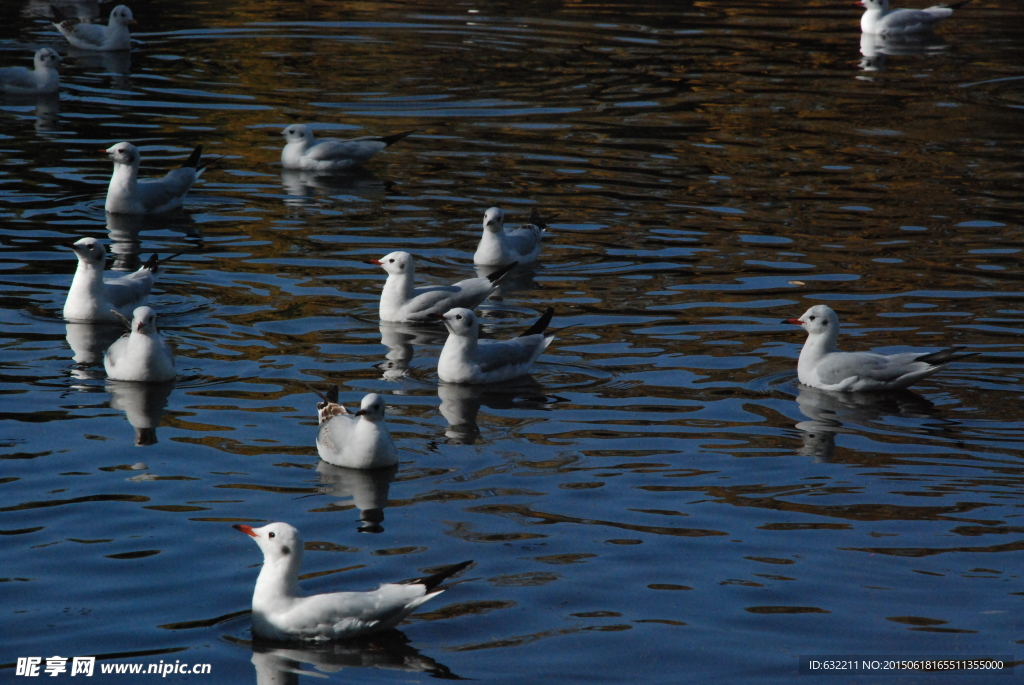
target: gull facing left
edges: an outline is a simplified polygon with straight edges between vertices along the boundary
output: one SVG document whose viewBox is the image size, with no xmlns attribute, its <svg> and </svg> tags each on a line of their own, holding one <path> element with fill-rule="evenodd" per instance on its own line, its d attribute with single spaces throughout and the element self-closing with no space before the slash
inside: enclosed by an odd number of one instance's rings
<svg viewBox="0 0 1024 685">
<path fill-rule="evenodd" d="M 317 406 L 320 427 L 316 443 L 319 455 L 324 461 L 337 466 L 358 469 L 373 469 L 391 467 L 398 463 L 398 453 L 384 419 L 386 405 L 383 397 L 374 393 L 365 395 L 358 411 L 352 412 L 338 402 L 338 386 L 330 388 Z"/>
<path fill-rule="evenodd" d="M 139 215 L 161 213 L 180 207 L 191 186 L 203 173 L 205 166 L 200 164 L 202 145 L 197 146 L 182 166 L 169 172 L 163 178 L 138 181 L 141 157 L 137 147 L 128 142 L 120 142 L 104 151 L 115 164 L 106 197 L 105 210 L 110 213 Z"/>
<path fill-rule="evenodd" d="M 43 48 L 35 52 L 34 59 L 34 71 L 24 67 L 12 67 L 0 68 L 0 93 L 11 95 L 36 95 L 57 93 L 59 89 L 59 75 L 55 66 L 62 62 L 61 57 L 53 50 L 49 48 Z"/>
<path fill-rule="evenodd" d="M 282 164 L 285 169 L 304 170 L 322 173 L 334 173 L 354 170 L 360 167 L 381 151 L 411 134 L 413 130 L 386 136 L 367 136 L 344 140 L 329 138 L 315 140 L 312 129 L 306 124 L 294 124 L 285 128 L 282 133 L 286 140 L 286 144 L 282 151 Z"/>
<path fill-rule="evenodd" d="M 146 303 L 160 266 L 178 255 L 173 255 L 162 261 L 158 260 L 155 254 L 137 271 L 117 278 L 105 279 L 104 274 L 106 251 L 102 243 L 90 236 L 79 240 L 71 246 L 78 258 L 78 265 L 63 310 L 65 320 L 82 323 L 117 322 L 133 314 L 136 308 Z"/>
<path fill-rule="evenodd" d="M 367 260 L 372 264 L 382 266 L 388 275 L 381 294 L 379 309 L 380 320 L 388 322 L 408 322 L 429 321 L 455 307 L 472 308 L 484 301 L 496 288 L 514 267 L 513 263 L 490 274 L 485 278 L 466 279 L 449 286 L 433 286 L 414 288 L 415 268 L 413 257 L 406 252 L 395 251 L 377 260 Z"/>
<path fill-rule="evenodd" d="M 135 309 L 129 325 L 129 334 L 115 341 L 105 353 L 104 366 L 108 377 L 112 380 L 146 382 L 165 382 L 173 380 L 176 376 L 174 357 L 170 347 L 159 334 L 156 324 L 156 312 L 146 305 Z"/>
<path fill-rule="evenodd" d="M 952 362 L 974 356 L 978 353 L 956 354 L 956 347 L 928 354 L 904 353 L 890 355 L 868 352 L 838 352 L 839 319 L 835 312 L 826 305 L 814 305 L 797 319 L 788 319 L 783 322 L 802 326 L 809 334 L 801 351 L 798 363 L 799 382 L 810 387 L 833 391 L 881 391 L 905 389 L 914 383 L 936 373 Z"/>
<path fill-rule="evenodd" d="M 889 10 L 889 0 L 859 0 L 866 9 L 861 19 L 862 33 L 886 36 L 906 36 L 930 32 L 943 20 L 951 16 L 954 10 L 972 1 L 968 0 L 949 5 L 936 5 L 922 10 L 908 9 Z"/>
<path fill-rule="evenodd" d="M 64 16 L 54 4 L 51 9 L 57 21 L 53 25 L 68 41 L 71 45 L 83 50 L 98 51 L 114 51 L 129 50 L 131 46 L 131 38 L 128 26 L 136 23 L 128 6 L 118 5 L 112 10 L 106 26 L 81 22 L 75 18 Z"/>
<path fill-rule="evenodd" d="M 287 523 L 275 522 L 259 528 L 235 523 L 232 527 L 252 537 L 264 553 L 264 562 L 257 579 L 252 601 L 252 627 L 254 635 L 273 640 L 326 640 L 351 638 L 385 630 L 396 626 L 422 604 L 448 588 L 440 586 L 443 581 L 470 565 L 472 560 L 445 567 L 433 574 L 422 578 L 381 585 L 378 589 L 366 592 L 340 592 L 303 597 L 298 595 L 297 579 L 305 544 L 298 530 Z"/>
<path fill-rule="evenodd" d="M 528 373 L 534 362 L 552 341 L 555 335 L 544 336 L 544 332 L 553 317 L 553 308 L 548 308 L 542 317 L 518 337 L 501 341 L 489 339 L 479 340 L 479 322 L 472 311 L 464 308 L 455 308 L 442 315 L 449 334 L 438 360 L 438 376 L 442 382 L 465 384 L 482 384 L 499 382 L 519 377 Z"/>
</svg>

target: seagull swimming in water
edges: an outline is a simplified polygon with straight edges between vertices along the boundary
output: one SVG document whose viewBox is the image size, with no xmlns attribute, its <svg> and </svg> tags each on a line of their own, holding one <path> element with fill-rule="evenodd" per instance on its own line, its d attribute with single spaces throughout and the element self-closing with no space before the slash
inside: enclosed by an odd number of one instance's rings
<svg viewBox="0 0 1024 685">
<path fill-rule="evenodd" d="M 504 212 L 496 207 L 491 207 L 485 213 L 483 224 L 483 233 L 474 256 L 474 263 L 488 265 L 506 265 L 516 261 L 522 265 L 531 263 L 537 259 L 540 253 L 542 237 L 548 226 L 535 206 L 532 210 L 529 222 L 514 229 L 505 229 L 504 224 Z"/>
<path fill-rule="evenodd" d="M 131 38 L 128 26 L 136 24 L 130 9 L 124 5 L 118 5 L 112 11 L 106 26 L 81 22 L 75 18 L 64 16 L 54 4 L 51 9 L 57 22 L 52 25 L 68 40 L 71 45 L 83 50 L 98 51 L 116 51 L 129 50 L 131 46 Z"/>
<path fill-rule="evenodd" d="M 90 236 L 79 240 L 71 246 L 78 258 L 78 265 L 63 310 L 63 316 L 68 321 L 84 323 L 116 322 L 133 315 L 134 309 L 146 304 L 160 266 L 176 256 L 172 256 L 160 261 L 155 254 L 136 272 L 112 279 L 104 279 L 104 273 L 106 250 L 102 243 Z M 114 314 L 111 310 L 116 310 L 120 316 Z"/>
<path fill-rule="evenodd" d="M 406 252 L 395 251 L 377 260 L 367 260 L 372 264 L 382 266 L 388 275 L 382 290 L 379 307 L 380 320 L 387 322 L 414 322 L 434 320 L 439 315 L 455 307 L 472 308 L 484 301 L 496 288 L 514 267 L 513 263 L 482 278 L 465 279 L 449 286 L 433 286 L 414 288 L 415 270 L 413 257 Z"/>
<path fill-rule="evenodd" d="M 345 172 L 357 169 L 386 148 L 412 134 L 413 130 L 386 136 L 367 136 L 344 140 L 329 138 L 315 140 L 312 129 L 306 124 L 294 124 L 285 128 L 282 133 L 286 140 L 286 144 L 282 151 L 281 161 L 285 169 L 313 171 L 323 173 Z"/>
<path fill-rule="evenodd" d="M 112 380 L 146 382 L 167 382 L 175 379 L 176 375 L 174 357 L 170 347 L 159 334 L 156 324 L 156 312 L 148 306 L 142 306 L 135 309 L 131 321 L 124 320 L 129 327 L 129 334 L 120 338 L 109 347 L 104 356 L 104 365 L 108 378 Z"/>
<path fill-rule="evenodd" d="M 482 384 L 499 382 L 519 377 L 528 373 L 534 362 L 553 340 L 555 335 L 543 335 L 555 312 L 549 307 L 539 320 L 517 338 L 501 341 L 489 339 L 479 340 L 479 322 L 472 311 L 464 308 L 455 308 L 442 315 L 449 334 L 438 360 L 438 376 L 442 382 L 465 384 Z"/>
<path fill-rule="evenodd" d="M 252 627 L 254 635 L 273 640 L 327 640 L 351 638 L 385 630 L 396 626 L 422 604 L 448 588 L 440 586 L 443 581 L 470 565 L 472 560 L 445 567 L 433 574 L 422 578 L 381 585 L 378 589 L 367 592 L 339 592 L 302 597 L 298 595 L 297 578 L 304 548 L 303 540 L 298 530 L 287 523 L 275 522 L 259 528 L 236 524 L 231 527 L 251 536 L 264 552 L 264 562 L 256 582 L 252 603 Z"/>
<path fill-rule="evenodd" d="M 887 355 L 869 352 L 838 352 L 839 319 L 835 312 L 826 305 L 815 305 L 797 319 L 788 319 L 782 322 L 802 326 L 809 334 L 799 356 L 798 375 L 800 383 L 815 388 L 833 391 L 877 391 L 905 389 L 914 383 L 939 371 L 952 362 L 974 356 L 978 353 L 957 354 L 957 348 L 952 348 L 928 354 L 906 353 Z"/>
<path fill-rule="evenodd" d="M 183 200 L 193 184 L 203 173 L 205 166 L 200 164 L 202 145 L 197 146 L 182 166 L 169 172 L 162 178 L 139 181 L 138 176 L 141 158 L 137 147 L 128 142 L 120 142 L 104 151 L 114 163 L 114 169 L 107 192 L 105 210 L 109 213 L 143 215 L 165 212 L 182 206 Z"/>
<path fill-rule="evenodd" d="M 0 68 L 0 93 L 10 95 L 36 95 L 57 93 L 59 89 L 59 74 L 55 67 L 62 62 L 61 57 L 52 48 L 43 48 L 35 52 L 34 59 L 34 71 L 24 67 L 12 67 Z"/>
<path fill-rule="evenodd" d="M 358 411 L 352 412 L 338 401 L 338 386 L 330 387 L 326 395 L 321 395 L 322 402 L 318 403 L 319 431 L 317 439 L 317 449 L 322 460 L 337 466 L 358 469 L 373 469 L 391 467 L 398 463 L 398 453 L 384 420 L 386 403 L 380 395 L 372 393 L 364 397 Z"/>
<path fill-rule="evenodd" d="M 866 9 L 861 19 L 861 28 L 863 33 L 887 36 L 904 36 L 931 32 L 938 23 L 952 15 L 953 11 L 971 1 L 967 0 L 949 5 L 936 5 L 922 10 L 906 9 L 889 10 L 889 0 L 859 0 Z"/>
</svg>

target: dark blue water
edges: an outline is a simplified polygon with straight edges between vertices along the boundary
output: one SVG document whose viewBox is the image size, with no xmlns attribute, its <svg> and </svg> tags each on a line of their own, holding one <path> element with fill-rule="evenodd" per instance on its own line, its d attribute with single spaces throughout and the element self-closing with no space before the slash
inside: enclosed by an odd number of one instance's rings
<svg viewBox="0 0 1024 685">
<path fill-rule="evenodd" d="M 763 682 L 794 678 L 800 655 L 1015 655 L 1021 642 L 1024 458 L 1021 233 L 1024 82 L 1024 7 L 1011 0 L 975 0 L 924 43 L 862 44 L 856 7 L 825 2 L 660 2 L 609 4 L 131 2 L 138 23 L 131 56 L 70 53 L 34 2 L 0 7 L 2 65 L 27 64 L 35 47 L 52 44 L 65 56 L 60 100 L 0 102 L 0 487 L 2 672 L 12 676 L 18 656 L 100 656 L 98 663 L 209 663 L 212 674 L 166 677 L 201 682 L 288 682 L 288 669 L 321 670 L 336 682 L 421 682 L 449 675 L 489 682 Z M 376 299 L 385 274 L 363 261 L 399 249 L 415 254 L 420 280 L 439 284 L 470 277 L 483 211 L 500 205 L 515 225 L 537 207 L 555 218 L 538 267 L 521 275 L 480 310 L 491 335 L 513 336 L 551 304 L 559 333 L 526 384 L 484 390 L 439 387 L 436 370 L 443 330 L 379 325 Z M 363 589 L 466 559 L 476 560 L 457 586 L 424 606 L 396 633 L 358 643 L 288 651 L 251 643 L 247 611 L 261 553 L 232 523 L 278 521 L 298 526 L 307 540 L 305 592 Z M 99 355 L 119 331 L 68 327 L 59 315 L 76 261 L 66 245 L 87 234 L 107 241 L 114 269 L 133 270 L 151 253 L 178 253 L 150 299 L 177 357 L 179 379 L 173 388 L 144 389 L 105 381 Z M 840 314 L 845 349 L 930 351 L 957 344 L 980 354 L 900 395 L 843 397 L 801 388 L 794 371 L 803 331 L 779 322 L 825 302 Z M 393 478 L 356 478 L 320 463 L 315 449 L 317 399 L 306 385 L 338 384 L 349 407 L 370 391 L 384 394 L 402 462 Z M 122 139 L 141 146 L 145 174 L 163 174 L 200 142 L 214 163 L 177 214 L 139 220 L 104 216 L 109 164 L 99 150 Z M 354 176 L 330 179 L 281 173 L 279 131 L 292 122 L 317 122 L 323 135 L 354 136 L 418 129 Z M 913 674 L 877 676 L 881 683 L 940 681 Z M 863 682 L 858 676 L 821 676 L 827 682 Z"/>
</svg>

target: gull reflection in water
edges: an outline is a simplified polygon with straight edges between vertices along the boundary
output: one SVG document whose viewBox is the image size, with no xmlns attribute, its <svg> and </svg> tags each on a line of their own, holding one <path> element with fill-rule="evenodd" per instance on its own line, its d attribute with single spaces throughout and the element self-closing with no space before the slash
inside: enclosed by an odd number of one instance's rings
<svg viewBox="0 0 1024 685">
<path fill-rule="evenodd" d="M 110 345 L 125 333 L 125 327 L 119 324 L 101 323 L 70 323 L 66 323 L 66 339 L 73 353 L 74 364 L 71 371 L 72 378 L 83 380 L 100 380 L 106 377 L 103 365 L 103 355 Z"/>
<path fill-rule="evenodd" d="M 927 32 L 923 34 L 912 34 L 904 36 L 883 36 L 875 34 L 865 33 L 861 34 L 860 49 L 862 56 L 860 63 L 861 69 L 865 71 L 882 71 L 886 68 L 886 56 L 917 55 L 929 52 L 939 52 L 949 48 L 948 43 L 939 36 L 933 33 Z"/>
<path fill-rule="evenodd" d="M 60 129 L 59 124 L 60 100 L 59 93 L 49 93 L 45 94 L 0 94 L 0 106 L 5 107 L 26 109 L 34 106 L 35 122 L 35 129 L 41 132 L 56 131 Z"/>
<path fill-rule="evenodd" d="M 540 287 L 535 280 L 538 270 L 541 266 L 540 262 L 533 262 L 527 265 L 518 266 L 500 282 L 494 293 L 492 293 L 489 299 L 500 301 L 504 297 L 514 292 L 533 290 Z M 481 265 L 474 265 L 478 277 L 486 277 L 502 268 L 492 265 Z"/>
<path fill-rule="evenodd" d="M 139 446 L 147 446 L 157 443 L 156 429 L 159 425 L 164 410 L 175 385 L 174 381 L 166 383 L 149 383 L 107 380 L 106 389 L 111 396 L 110 407 L 125 412 L 128 420 L 135 430 L 134 445 Z"/>
<path fill-rule="evenodd" d="M 859 427 L 872 427 L 889 432 L 898 428 L 886 422 L 888 417 L 923 418 L 932 418 L 937 416 L 934 403 L 909 390 L 872 393 L 840 393 L 817 389 L 801 385 L 797 400 L 799 410 L 811 420 L 798 422 L 795 427 L 802 431 L 803 446 L 797 453 L 826 462 L 833 462 L 835 449 L 835 434 L 840 433 L 856 433 L 860 431 Z M 912 428 L 898 427 L 904 432 L 917 430 Z"/>
<path fill-rule="evenodd" d="M 112 270 L 126 272 L 134 272 L 142 266 L 141 256 L 142 246 L 140 235 L 142 231 L 155 229 L 176 231 L 184 234 L 188 243 L 198 243 L 198 247 L 202 248 L 202 238 L 199 226 L 188 212 L 181 209 L 156 216 L 150 216 L 106 213 L 107 227 L 110 243 L 108 250 L 113 256 Z"/>
<path fill-rule="evenodd" d="M 447 329 L 440 325 L 380 322 L 381 343 L 388 348 L 385 361 L 377 366 L 383 371 L 384 380 L 395 381 L 405 377 L 414 354 L 414 345 L 442 345 L 448 336 Z"/>
<path fill-rule="evenodd" d="M 320 174 L 309 171 L 282 169 L 281 176 L 282 185 L 289 196 L 285 201 L 289 205 L 307 205 L 319 195 L 344 200 L 347 196 L 362 199 L 384 196 L 392 184 L 381 180 L 372 173 L 364 170 L 346 174 Z"/>
<path fill-rule="evenodd" d="M 376 469 L 354 469 L 336 466 L 322 460 L 316 465 L 321 485 L 320 492 L 344 499 L 350 497 L 360 512 L 360 524 L 357 531 L 368 533 L 378 533 L 383 532 L 384 509 L 387 504 L 390 484 L 397 474 L 398 466 Z"/>
<path fill-rule="evenodd" d="M 86 22 L 94 21 L 101 18 L 100 4 L 109 2 L 112 0 L 30 0 L 22 12 L 22 16 L 29 18 L 44 18 L 52 21 L 56 18 L 52 8 L 56 6 L 62 15 Z"/>
<path fill-rule="evenodd" d="M 252 643 L 252 662 L 256 669 L 257 685 L 298 685 L 300 675 L 323 677 L 320 673 L 336 673 L 346 668 L 373 668 L 414 673 L 425 673 L 440 679 L 461 679 L 435 660 L 422 654 L 409 644 L 409 639 L 399 630 L 393 629 L 371 636 L 350 640 L 320 644 L 300 643 L 278 643 L 255 638 Z M 302 664 L 310 664 L 317 671 L 303 670 Z"/>
<path fill-rule="evenodd" d="M 482 405 L 498 410 L 517 409 L 536 409 L 560 398 L 545 395 L 542 387 L 532 376 L 524 376 L 501 384 L 479 385 L 468 385 L 440 383 L 438 387 L 438 396 L 441 401 L 439 411 L 449 424 L 445 434 L 453 444 L 474 444 L 480 433 L 476 418 Z"/>
</svg>

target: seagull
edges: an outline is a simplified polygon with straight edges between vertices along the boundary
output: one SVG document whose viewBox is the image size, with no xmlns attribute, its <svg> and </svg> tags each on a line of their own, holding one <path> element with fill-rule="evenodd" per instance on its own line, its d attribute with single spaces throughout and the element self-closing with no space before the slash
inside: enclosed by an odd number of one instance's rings
<svg viewBox="0 0 1024 685">
<path fill-rule="evenodd" d="M 483 384 L 503 381 L 527 374 L 533 363 L 554 339 L 554 335 L 543 335 L 553 316 L 553 308 L 548 308 L 538 321 L 516 338 L 502 341 L 488 339 L 478 340 L 479 324 L 473 311 L 462 308 L 454 308 L 442 316 L 449 333 L 438 362 L 438 376 L 442 382 L 465 384 Z"/>
<path fill-rule="evenodd" d="M 341 592 L 298 597 L 297 578 L 304 548 L 302 537 L 297 529 L 285 522 L 275 522 L 259 528 L 236 524 L 231 527 L 253 537 L 264 553 L 264 562 L 256 582 L 252 603 L 253 632 L 255 636 L 275 640 L 326 640 L 351 638 L 381 631 L 394 627 L 423 603 L 444 591 L 448 587 L 439 587 L 444 580 L 470 565 L 472 560 L 448 566 L 427 577 L 381 585 L 377 590 L 365 592 Z"/>
<path fill-rule="evenodd" d="M 889 355 L 867 352 L 841 352 L 836 349 L 840 323 L 836 314 L 828 305 L 814 305 L 799 318 L 786 320 L 782 322 L 802 326 L 809 334 L 801 352 L 798 364 L 798 376 L 801 383 L 810 387 L 833 391 L 880 391 L 905 389 L 914 383 L 939 371 L 952 362 L 974 356 L 978 353 L 957 354 L 957 347 L 927 354 L 903 353 Z"/>
<path fill-rule="evenodd" d="M 139 215 L 161 213 L 180 207 L 188 191 L 205 169 L 205 165 L 201 165 L 202 145 L 198 145 L 180 168 L 172 170 L 162 178 L 138 181 L 140 155 L 137 147 L 128 142 L 121 142 L 114 145 L 104 151 L 114 163 L 114 169 L 108 189 L 104 210 L 111 213 Z"/>
<path fill-rule="evenodd" d="M 971 1 L 967 0 L 949 5 L 937 5 L 921 10 L 905 9 L 889 10 L 889 0 L 859 0 L 866 9 L 861 19 L 862 33 L 892 36 L 918 34 L 932 31 L 938 23 L 952 15 L 953 11 Z"/>
<path fill-rule="evenodd" d="M 105 353 L 104 365 L 108 378 L 112 380 L 151 382 L 157 383 L 174 380 L 176 376 L 173 353 L 168 345 L 159 334 L 156 325 L 156 312 L 148 306 L 135 308 L 131 322 L 125 321 L 129 327 L 129 333 L 115 341 Z"/>
<path fill-rule="evenodd" d="M 496 207 L 491 207 L 485 213 L 483 223 L 483 233 L 474 256 L 474 264 L 505 265 L 514 262 L 525 265 L 536 260 L 540 252 L 542 236 L 548 227 L 535 206 L 532 210 L 529 222 L 513 230 L 505 230 L 504 225 L 504 212 Z"/>
<path fill-rule="evenodd" d="M 398 464 L 398 453 L 384 419 L 386 405 L 382 396 L 372 393 L 364 396 L 359 411 L 352 412 L 338 402 L 338 388 L 335 384 L 324 396 L 317 392 L 323 401 L 317 405 L 320 426 L 317 441 L 318 453 L 324 461 L 337 466 L 358 469 L 373 469 L 390 467 Z"/>
<path fill-rule="evenodd" d="M 43 48 L 35 52 L 34 61 L 34 71 L 24 67 L 12 67 L 0 68 L 0 93 L 10 95 L 28 95 L 51 94 L 57 93 L 59 88 L 59 75 L 55 66 L 62 62 L 61 58 L 52 48 Z"/>
<path fill-rule="evenodd" d="M 90 236 L 79 240 L 71 246 L 78 258 L 78 265 L 63 310 L 63 315 L 66 320 L 74 322 L 116 322 L 127 318 L 136 308 L 146 304 L 160 266 L 178 255 L 173 255 L 161 261 L 155 254 L 136 272 L 108 280 L 103 277 L 106 251 L 102 243 Z M 111 311 L 116 309 L 118 316 Z"/>
<path fill-rule="evenodd" d="M 312 129 L 306 124 L 293 124 L 281 131 L 287 142 L 282 151 L 282 164 L 285 169 L 304 170 L 326 173 L 351 171 L 360 167 L 382 150 L 412 134 L 414 130 L 399 133 L 388 136 L 367 136 L 344 140 L 325 138 L 315 142 Z"/>
<path fill-rule="evenodd" d="M 52 6 L 53 15 L 58 21 L 53 25 L 68 41 L 73 46 L 84 50 L 97 51 L 118 51 L 129 50 L 131 46 L 131 38 L 128 26 L 136 24 L 130 9 L 124 5 L 118 5 L 112 11 L 106 26 L 95 24 L 81 23 L 76 19 L 63 15 L 56 6 Z"/>
<path fill-rule="evenodd" d="M 380 320 L 387 322 L 410 322 L 429 321 L 455 307 L 472 308 L 484 301 L 494 291 L 502 280 L 515 267 L 513 263 L 482 278 L 465 279 L 449 286 L 433 286 L 414 288 L 415 270 L 413 257 L 406 252 L 395 251 L 379 259 L 366 260 L 371 264 L 382 266 L 388 275 L 381 294 L 379 309 Z"/>
</svg>

